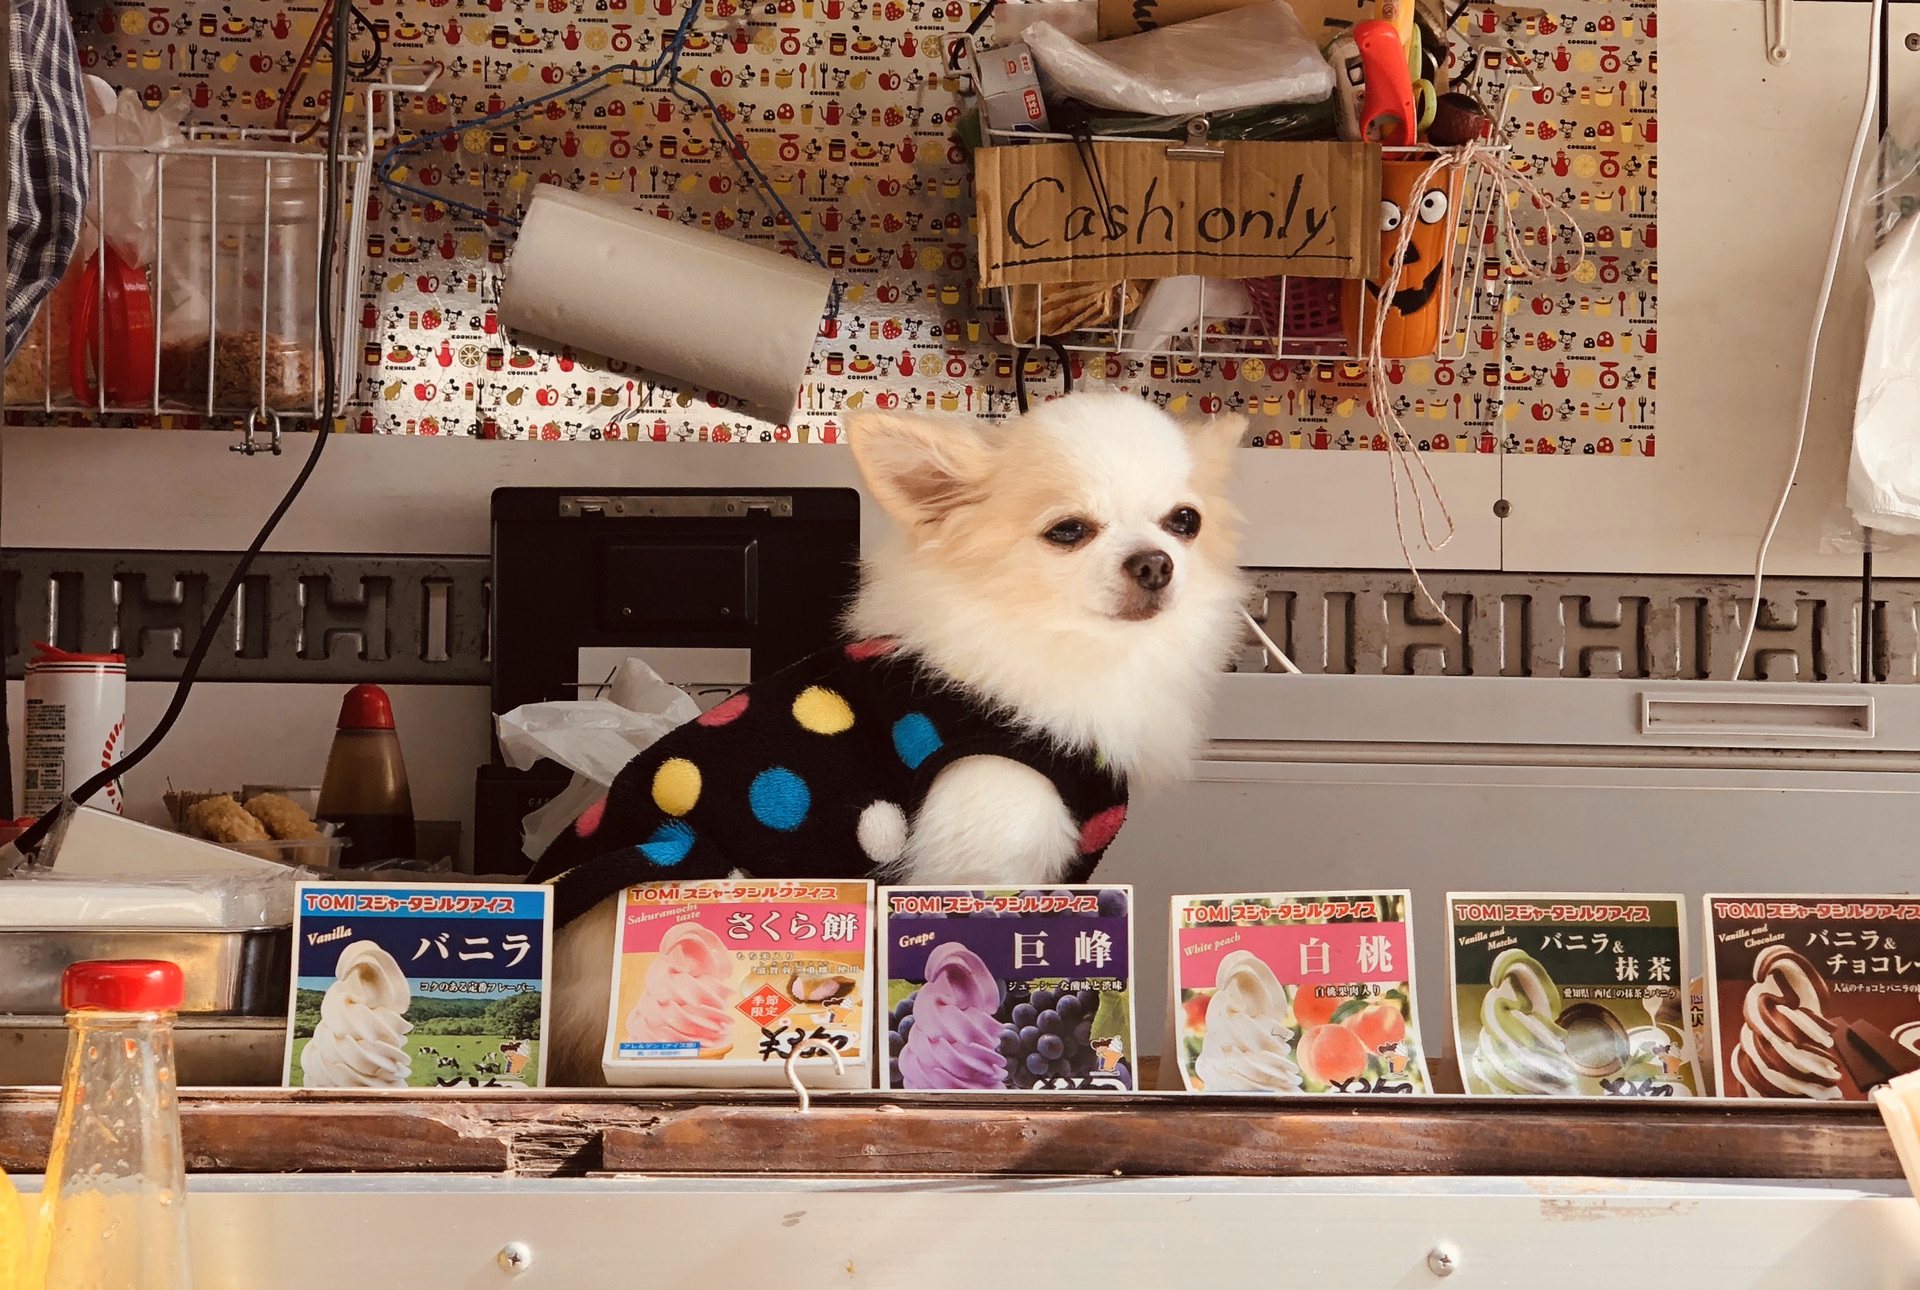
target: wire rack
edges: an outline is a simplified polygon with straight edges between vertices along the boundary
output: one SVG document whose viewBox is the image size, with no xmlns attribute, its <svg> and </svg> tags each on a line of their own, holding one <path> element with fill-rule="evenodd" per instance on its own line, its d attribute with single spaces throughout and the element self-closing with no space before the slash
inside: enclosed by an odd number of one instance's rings
<svg viewBox="0 0 1920 1290">
<path fill-rule="evenodd" d="M 363 340 L 359 290 L 366 263 L 368 196 L 377 154 L 395 133 L 395 96 L 423 92 L 437 79 L 437 67 L 394 69 L 383 81 L 358 87 L 360 122 L 349 130 L 338 158 L 339 188 L 346 202 L 332 248 L 321 245 L 326 152 L 299 139 L 299 131 L 187 125 L 164 145 L 94 144 L 88 216 L 93 244 L 123 203 L 150 203 L 151 261 L 128 269 L 151 309 L 152 327 L 115 333 L 109 296 L 116 249 L 105 256 L 78 256 L 6 369 L 4 409 L 60 419 L 239 422 L 249 437 L 270 433 L 276 445 L 283 420 L 339 415 L 354 384 L 343 378 L 334 408 L 324 408 L 318 285 L 330 273 L 336 360 L 342 374 L 355 372 Z M 130 354 L 134 339 L 151 353 Z"/>
<path fill-rule="evenodd" d="M 1060 285 L 998 287 L 1009 343 L 1021 346 L 1056 344 L 1069 351 L 1177 359 L 1240 358 L 1314 360 L 1356 357 L 1346 338 L 1341 311 L 1340 279 L 1278 277 L 1251 281 L 1228 293 L 1201 281 L 1197 323 L 1173 335 L 1145 335 L 1134 326 L 1138 302 L 1150 281 L 1114 283 L 1109 321 L 1057 334 L 1046 334 L 1043 324 L 1049 293 Z M 1488 250 L 1498 193 L 1475 173 L 1457 211 L 1448 313 L 1433 359 L 1465 358 L 1469 349 L 1470 322 L 1477 316 L 1503 317 L 1509 283 Z M 1532 69 L 1515 50 L 1477 50 L 1469 84 L 1479 102 L 1493 105 L 1496 138 L 1503 138 L 1515 88 L 1532 78 Z M 1071 135 L 987 130 L 987 140 L 993 144 L 1073 143 Z M 1426 160 L 1436 155 L 1434 149 L 1422 146 L 1383 148 L 1387 160 Z M 1167 139 L 1102 135 L 1100 141 L 1168 143 Z"/>
</svg>

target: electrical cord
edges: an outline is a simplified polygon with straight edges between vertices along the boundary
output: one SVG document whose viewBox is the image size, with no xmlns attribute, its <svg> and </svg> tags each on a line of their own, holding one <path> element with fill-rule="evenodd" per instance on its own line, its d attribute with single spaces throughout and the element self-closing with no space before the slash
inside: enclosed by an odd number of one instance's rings
<svg viewBox="0 0 1920 1290">
<path fill-rule="evenodd" d="M 148 735 L 119 762 L 88 779 L 59 804 L 38 818 L 12 845 L 23 853 L 36 847 L 70 804 L 82 804 L 103 788 L 137 766 L 159 746 L 179 719 L 212 644 L 223 636 L 223 623 L 254 561 L 313 474 L 332 433 L 340 380 L 334 298 L 334 266 L 342 201 L 340 165 L 349 61 L 337 55 L 333 59 L 327 135 L 318 306 L 323 375 L 322 421 L 314 427 L 315 440 L 303 466 L 238 561 L 205 620 L 163 716 Z M 346 50 L 351 20 L 351 5 L 339 2 L 333 6 L 333 50 Z"/>
<path fill-rule="evenodd" d="M 1766 558 L 1796 483 L 1806 442 L 1819 344 L 1847 234 L 1862 158 L 1880 108 L 1880 70 L 1882 22 L 1886 0 L 1873 0 L 1869 23 L 1868 79 L 1859 122 L 1854 138 L 1819 289 L 1809 339 L 1798 408 L 1797 429 L 1788 474 L 1756 554 L 1752 600 L 1743 639 L 1728 679 L 1738 681 L 1745 667 L 1760 615 Z"/>
</svg>

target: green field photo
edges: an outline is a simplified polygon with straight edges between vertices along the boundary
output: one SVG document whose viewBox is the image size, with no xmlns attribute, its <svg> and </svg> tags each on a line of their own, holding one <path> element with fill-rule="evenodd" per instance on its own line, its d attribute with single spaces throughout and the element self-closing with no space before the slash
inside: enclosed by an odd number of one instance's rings
<svg viewBox="0 0 1920 1290">
<path fill-rule="evenodd" d="M 531 1087 L 537 1085 L 540 1059 L 539 1031 L 541 994 L 529 992 L 494 1000 L 449 1000 L 415 997 L 405 1016 L 414 1027 L 403 1044 L 412 1061 L 408 1087 Z M 323 992 L 302 987 L 298 992 L 294 1016 L 294 1037 L 289 1084 L 303 1087 L 301 1059 L 319 1024 Z"/>
</svg>

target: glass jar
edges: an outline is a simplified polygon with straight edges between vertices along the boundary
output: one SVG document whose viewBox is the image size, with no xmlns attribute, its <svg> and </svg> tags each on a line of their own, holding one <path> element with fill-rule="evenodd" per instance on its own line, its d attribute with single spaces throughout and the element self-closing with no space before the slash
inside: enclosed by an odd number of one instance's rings
<svg viewBox="0 0 1920 1290">
<path fill-rule="evenodd" d="M 316 410 L 317 322 L 322 156 L 255 143 L 233 148 L 232 158 L 205 152 L 165 161 L 161 205 L 159 388 L 165 399 L 207 415 Z"/>
<path fill-rule="evenodd" d="M 172 1020 L 183 999 L 184 979 L 179 966 L 162 960 L 85 961 L 68 966 L 62 980 L 70 1038 L 27 1285 L 43 1290 L 190 1290 L 189 1240 L 172 1033 Z"/>
</svg>

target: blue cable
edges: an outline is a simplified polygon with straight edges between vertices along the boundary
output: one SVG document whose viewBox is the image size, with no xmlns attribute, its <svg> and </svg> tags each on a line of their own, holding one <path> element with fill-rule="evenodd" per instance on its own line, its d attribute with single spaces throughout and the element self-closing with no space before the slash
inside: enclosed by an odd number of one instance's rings
<svg viewBox="0 0 1920 1290">
<path fill-rule="evenodd" d="M 492 124 L 521 118 L 547 103 L 584 98 L 606 90 L 614 77 L 629 75 L 652 77 L 651 87 L 665 83 L 671 95 L 684 101 L 690 93 L 703 104 L 732 158 L 751 176 L 755 194 L 770 202 L 784 215 L 811 261 L 824 267 L 826 260 L 724 118 L 713 98 L 700 85 L 680 82 L 678 75 L 680 60 L 701 0 L 688 0 L 677 24 L 652 64 L 630 62 L 608 67 L 560 89 L 522 101 L 514 106 L 393 145 L 382 157 L 376 170 L 384 186 L 475 217 L 490 224 L 503 224 L 518 230 L 521 220 L 483 209 L 400 180 L 393 174 L 401 160 L 436 142 Z M 833 308 L 837 314 L 840 287 L 835 282 Z"/>
</svg>

